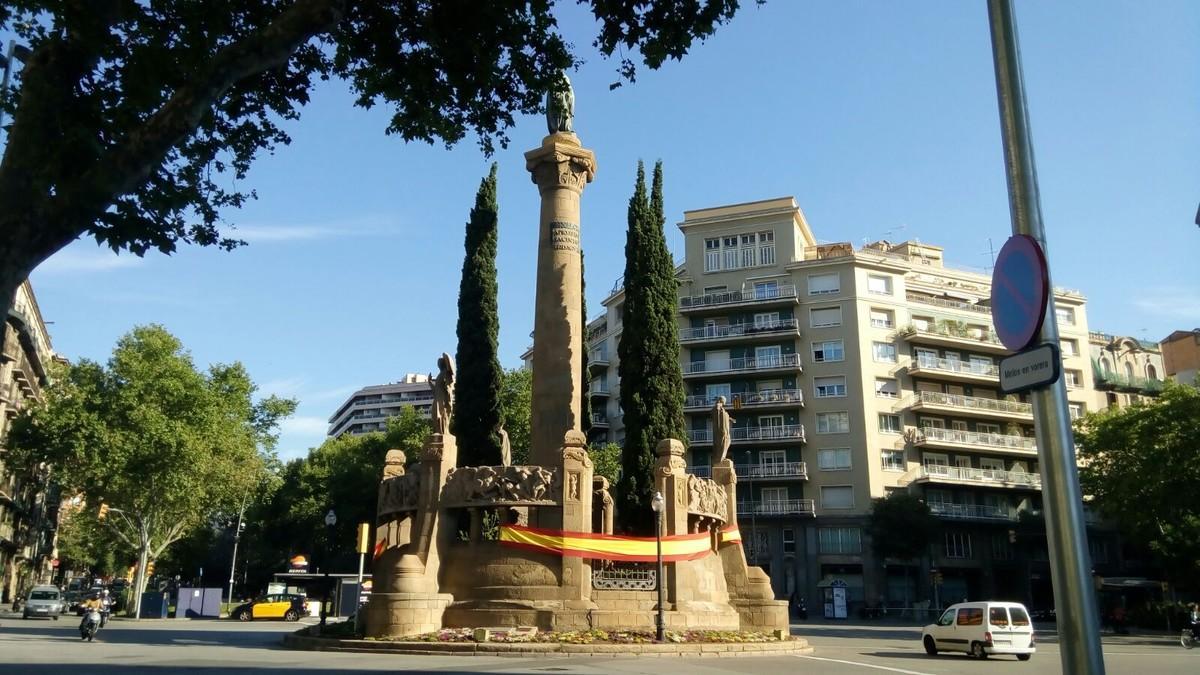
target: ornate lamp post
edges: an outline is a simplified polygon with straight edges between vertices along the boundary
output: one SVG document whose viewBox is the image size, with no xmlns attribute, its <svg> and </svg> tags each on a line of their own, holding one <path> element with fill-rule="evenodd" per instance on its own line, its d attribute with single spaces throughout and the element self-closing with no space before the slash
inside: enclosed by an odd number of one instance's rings
<svg viewBox="0 0 1200 675">
<path fill-rule="evenodd" d="M 664 600 L 663 591 L 665 579 L 661 545 L 665 502 L 661 492 L 656 492 L 652 501 L 652 508 L 655 514 L 656 526 L 656 542 L 657 576 L 656 580 L 657 594 L 656 641 L 661 642 L 665 641 L 664 628 Z"/>
<path fill-rule="evenodd" d="M 326 515 L 324 520 L 326 527 L 326 540 L 324 560 L 324 591 L 320 614 L 320 627 L 318 633 L 326 626 L 327 608 L 330 598 L 330 587 L 329 570 L 332 546 L 331 546 L 334 528 L 337 522 L 337 517 L 333 509 L 330 509 Z"/>
</svg>

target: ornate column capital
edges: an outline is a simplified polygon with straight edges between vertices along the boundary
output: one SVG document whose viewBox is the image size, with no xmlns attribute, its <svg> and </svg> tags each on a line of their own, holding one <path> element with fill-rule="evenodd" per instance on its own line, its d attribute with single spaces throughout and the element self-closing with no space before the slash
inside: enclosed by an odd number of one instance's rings
<svg viewBox="0 0 1200 675">
<path fill-rule="evenodd" d="M 585 185 L 594 179 L 596 167 L 595 156 L 593 152 L 582 147 L 577 136 L 571 133 L 561 132 L 546 136 L 541 147 L 525 153 L 527 171 L 531 172 L 532 181 L 538 185 L 540 194 L 555 189 L 566 189 L 581 195 Z"/>
</svg>

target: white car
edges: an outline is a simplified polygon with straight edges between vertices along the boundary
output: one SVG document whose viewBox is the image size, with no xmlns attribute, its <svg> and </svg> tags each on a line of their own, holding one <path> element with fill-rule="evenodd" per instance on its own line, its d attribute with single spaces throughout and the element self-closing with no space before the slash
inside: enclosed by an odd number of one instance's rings
<svg viewBox="0 0 1200 675">
<path fill-rule="evenodd" d="M 32 617 L 43 617 L 57 620 L 59 615 L 62 611 L 62 600 L 59 589 L 53 586 L 34 586 L 30 591 L 22 613 L 23 619 L 28 619 Z"/>
<path fill-rule="evenodd" d="M 1036 651 L 1033 626 L 1026 608 L 1021 603 L 990 601 L 958 603 L 946 609 L 936 623 L 925 626 L 922 632 L 922 641 L 927 654 L 935 655 L 940 651 L 961 651 L 981 659 L 993 654 L 1011 654 L 1023 661 L 1029 660 Z"/>
</svg>

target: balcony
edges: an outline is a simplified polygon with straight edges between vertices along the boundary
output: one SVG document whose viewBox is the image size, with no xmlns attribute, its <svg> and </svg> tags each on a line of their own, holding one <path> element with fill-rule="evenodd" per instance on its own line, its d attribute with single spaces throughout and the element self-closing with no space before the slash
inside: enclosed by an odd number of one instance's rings
<svg viewBox="0 0 1200 675">
<path fill-rule="evenodd" d="M 1035 438 L 1011 435 L 973 432 L 932 427 L 908 428 L 904 437 L 916 447 L 939 448 L 957 450 L 982 450 L 1027 456 L 1035 456 L 1037 452 Z"/>
<path fill-rule="evenodd" d="M 588 366 L 607 366 L 610 364 L 608 350 L 606 349 L 592 349 L 587 353 Z"/>
<path fill-rule="evenodd" d="M 991 313 L 991 307 L 967 302 L 934 297 L 911 293 L 906 293 L 906 298 L 909 302 L 949 309 L 970 312 L 974 314 L 982 314 L 990 317 Z"/>
<path fill-rule="evenodd" d="M 801 424 L 793 425 L 765 426 L 749 426 L 733 427 L 730 432 L 732 444 L 749 443 L 776 443 L 797 442 L 804 443 L 806 440 L 805 427 Z M 688 430 L 689 444 L 695 446 L 712 445 L 712 432 L 706 429 Z"/>
<path fill-rule="evenodd" d="M 932 514 L 938 517 L 956 520 L 1015 521 L 1019 518 L 1017 509 L 1007 506 L 1000 506 L 980 504 L 963 504 L 931 502 L 928 505 Z"/>
<path fill-rule="evenodd" d="M 595 397 L 606 397 L 610 395 L 610 390 L 607 384 L 602 384 L 593 382 L 589 389 L 589 395 Z"/>
<path fill-rule="evenodd" d="M 815 517 L 815 502 L 811 499 L 795 499 L 791 500 L 778 500 L 751 502 L 747 501 L 738 501 L 737 508 L 739 517 L 752 515 L 769 517 L 774 516 L 799 515 Z M 746 525 L 743 520 L 742 525 Z"/>
<path fill-rule="evenodd" d="M 903 400 L 896 408 L 901 409 L 910 409 L 914 411 L 925 411 L 956 415 L 1033 422 L 1032 406 L 1026 403 L 979 397 L 947 394 L 939 392 L 921 391 Z"/>
<path fill-rule="evenodd" d="M 967 382 L 997 385 L 999 381 L 999 366 L 992 364 L 974 363 L 967 361 L 931 357 L 922 355 L 915 358 L 909 367 L 908 371 L 910 375 L 957 382 Z"/>
<path fill-rule="evenodd" d="M 939 465 L 926 465 L 909 472 L 901 481 L 913 484 L 930 483 L 985 486 L 1007 488 L 1041 489 L 1040 474 L 1033 473 Z"/>
<path fill-rule="evenodd" d="M 747 288 L 737 291 L 730 291 L 693 296 L 679 297 L 679 307 L 681 312 L 690 313 L 716 309 L 723 310 L 729 308 L 753 306 L 790 305 L 798 304 L 797 288 L 789 283 L 769 288 Z"/>
<path fill-rule="evenodd" d="M 735 409 L 744 408 L 757 408 L 761 409 L 772 408 L 804 407 L 803 389 L 771 389 L 755 392 L 736 393 L 726 396 L 728 407 Z M 698 395 L 686 397 L 685 402 L 685 410 L 694 411 L 711 409 L 716 402 L 716 396 Z"/>
<path fill-rule="evenodd" d="M 751 357 L 706 361 L 689 362 L 682 365 L 682 370 L 684 378 L 710 377 L 716 375 L 723 376 L 728 374 L 737 373 L 792 371 L 803 371 L 799 354 L 781 354 L 783 355 L 759 358 Z"/>
<path fill-rule="evenodd" d="M 1136 393 L 1153 396 L 1161 394 L 1165 385 L 1164 381 L 1156 379 L 1123 375 L 1110 371 L 1105 370 L 1093 361 L 1093 373 L 1096 390 L 1109 391 L 1117 391 L 1127 393 Z"/>
<path fill-rule="evenodd" d="M 794 462 L 763 463 L 750 465 L 742 464 L 735 465 L 735 472 L 738 480 L 808 480 L 806 462 Z M 687 468 L 687 472 L 702 478 L 711 478 L 711 466 L 692 466 Z"/>
<path fill-rule="evenodd" d="M 694 343 L 707 343 L 714 344 L 746 341 L 758 338 L 786 336 L 797 337 L 801 335 L 798 321 L 794 319 L 781 319 L 781 320 L 759 323 L 743 323 L 723 325 L 714 325 L 680 329 L 679 340 L 681 344 Z"/>
<path fill-rule="evenodd" d="M 921 327 L 914 324 L 901 329 L 897 334 L 915 344 L 928 344 L 946 347 L 963 348 L 975 351 L 999 354 L 1008 354 L 1009 350 L 1001 343 L 993 331 L 986 329 L 982 332 L 968 328 L 963 322 L 940 321 L 933 325 Z"/>
<path fill-rule="evenodd" d="M 592 428 L 608 428 L 610 425 L 607 415 L 598 413 L 593 413 L 591 423 Z"/>
</svg>

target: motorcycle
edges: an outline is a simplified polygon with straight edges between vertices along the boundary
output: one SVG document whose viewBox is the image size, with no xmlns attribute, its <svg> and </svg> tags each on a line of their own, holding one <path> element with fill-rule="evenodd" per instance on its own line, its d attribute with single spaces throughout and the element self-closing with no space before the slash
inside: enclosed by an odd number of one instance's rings
<svg viewBox="0 0 1200 675">
<path fill-rule="evenodd" d="M 95 608 L 88 608 L 85 613 L 84 618 L 80 626 L 80 631 L 81 639 L 91 642 L 102 624 L 103 616 L 100 610 Z"/>
</svg>

